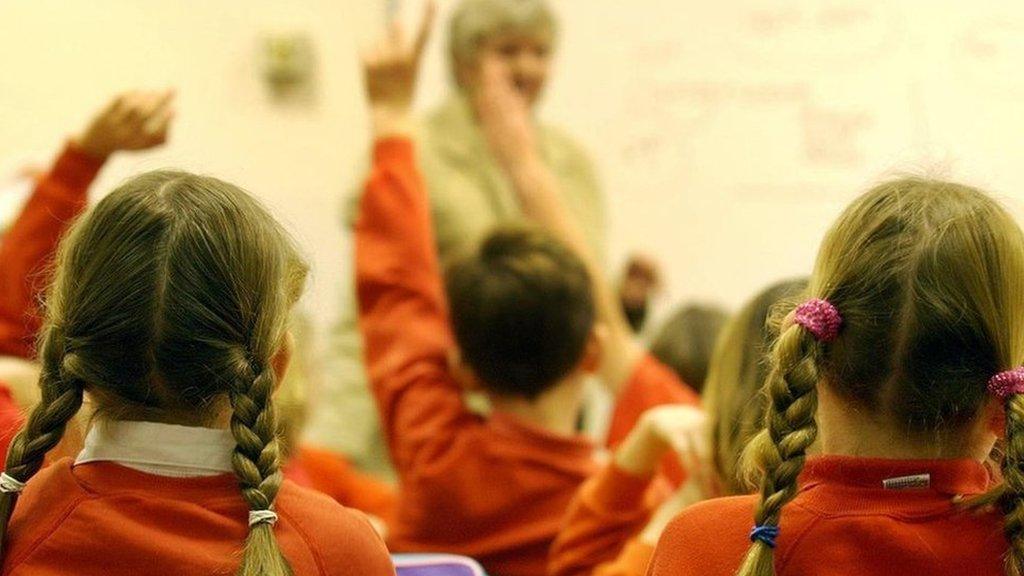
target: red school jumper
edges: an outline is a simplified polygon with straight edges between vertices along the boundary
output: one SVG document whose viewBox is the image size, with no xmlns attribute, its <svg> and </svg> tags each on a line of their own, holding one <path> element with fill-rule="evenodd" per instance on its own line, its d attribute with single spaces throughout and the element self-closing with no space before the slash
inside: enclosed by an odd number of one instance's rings
<svg viewBox="0 0 1024 576">
<path fill-rule="evenodd" d="M 426 189 L 415 163 L 413 143 L 406 138 L 391 138 L 375 144 L 372 173 L 362 200 L 360 217 L 356 227 L 356 263 L 360 326 L 364 338 L 368 371 L 391 455 L 400 479 L 399 497 L 389 527 L 389 545 L 397 552 L 449 552 L 475 557 L 494 576 L 537 576 L 545 574 L 549 547 L 560 529 L 563 514 L 580 484 L 597 470 L 592 443 L 582 436 L 560 436 L 498 412 L 486 420 L 468 411 L 462 401 L 462 390 L 448 369 L 447 356 L 454 345 L 436 252 Z M 679 388 L 678 380 L 660 380 L 664 371 L 650 369 L 652 361 L 643 360 L 623 389 L 635 393 L 653 388 Z M 663 394 L 643 394 L 660 398 Z"/>
<path fill-rule="evenodd" d="M 237 478 L 233 474 L 187 478 L 175 478 L 148 474 L 110 462 L 92 462 L 73 466 L 68 458 L 41 470 L 29 483 L 17 502 L 4 546 L 3 576 L 131 576 L 234 575 L 247 532 L 248 508 L 239 491 Z M 321 494 L 285 480 L 274 503 L 279 519 L 274 528 L 277 541 L 297 576 L 394 576 L 394 571 L 386 547 L 362 514 L 345 508 Z"/>
<path fill-rule="evenodd" d="M 1002 515 L 995 511 L 975 511 L 954 503 L 954 497 L 984 494 L 993 480 L 984 465 L 974 460 L 910 461 L 824 456 L 809 459 L 801 478 L 801 488 L 795 499 L 784 507 L 775 555 L 776 576 L 808 576 L 825 574 L 847 576 L 908 575 L 949 576 L 1002 576 L 1007 543 L 1003 535 Z M 672 522 L 660 540 L 648 574 L 654 576 L 733 576 L 747 551 L 757 496 L 741 496 L 704 501 L 685 510 Z M 928 475 L 928 487 L 893 489 L 884 488 L 885 480 L 919 478 Z"/>
</svg>

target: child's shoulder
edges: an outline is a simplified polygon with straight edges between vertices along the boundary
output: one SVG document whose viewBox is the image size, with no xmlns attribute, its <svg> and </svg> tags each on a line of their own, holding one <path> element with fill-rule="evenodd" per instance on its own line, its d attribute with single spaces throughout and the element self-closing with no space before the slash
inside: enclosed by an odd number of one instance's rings
<svg viewBox="0 0 1024 576">
<path fill-rule="evenodd" d="M 324 494 L 298 485 L 285 479 L 276 500 L 276 509 L 287 522 L 292 525 L 330 573 L 334 570 L 347 570 L 346 574 L 355 573 L 371 575 L 392 574 L 390 557 L 382 540 L 363 513 L 343 506 Z"/>
<path fill-rule="evenodd" d="M 5 545 L 5 567 L 12 561 L 23 557 L 33 546 L 53 533 L 76 507 L 91 497 L 76 481 L 71 471 L 73 461 L 69 458 L 64 458 L 44 467 L 30 479 L 20 495 L 9 522 Z"/>
<path fill-rule="evenodd" d="M 670 523 L 670 528 L 678 531 L 697 530 L 704 530 L 710 527 L 720 527 L 733 526 L 737 523 L 752 524 L 754 509 L 758 501 L 758 495 L 742 495 L 704 500 L 686 508 Z"/>
<path fill-rule="evenodd" d="M 689 507 L 679 514 L 667 527 L 660 540 L 653 560 L 651 573 L 655 576 L 667 575 L 680 576 L 700 574 L 706 576 L 733 574 L 750 544 L 749 532 L 753 522 L 753 514 L 757 501 L 757 495 L 720 498 L 704 501 Z"/>
</svg>

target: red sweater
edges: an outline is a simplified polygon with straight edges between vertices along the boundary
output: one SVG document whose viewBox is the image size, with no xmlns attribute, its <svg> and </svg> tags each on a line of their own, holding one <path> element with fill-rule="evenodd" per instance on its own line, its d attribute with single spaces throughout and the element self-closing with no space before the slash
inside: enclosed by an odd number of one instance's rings
<svg viewBox="0 0 1024 576">
<path fill-rule="evenodd" d="M 644 576 L 654 548 L 640 541 L 638 536 L 649 521 L 655 508 L 671 495 L 671 489 L 663 479 L 652 482 L 652 478 L 632 476 L 611 464 L 583 484 L 570 506 L 562 529 L 552 547 L 548 572 L 549 576 Z"/>
<path fill-rule="evenodd" d="M 399 498 L 389 526 L 389 545 L 398 552 L 452 552 L 474 557 L 496 576 L 537 576 L 545 573 L 548 550 L 559 529 L 561 517 L 579 485 L 597 469 L 593 459 L 593 445 L 582 436 L 559 436 L 499 412 L 486 421 L 470 412 L 462 403 L 462 390 L 448 370 L 447 353 L 454 346 L 434 244 L 426 190 L 415 164 L 413 144 L 405 139 L 389 139 L 375 145 L 373 167 L 356 228 L 356 261 L 360 324 L 364 338 L 368 371 L 390 452 L 400 478 Z M 662 372 L 644 369 L 645 361 L 633 376 L 646 381 L 627 383 L 627 390 L 644 390 L 650 387 L 678 387 L 676 382 L 646 380 Z"/>
<path fill-rule="evenodd" d="M 299 485 L 316 490 L 329 496 L 340 504 L 383 519 L 389 516 L 394 506 L 395 498 L 395 490 L 391 485 L 364 474 L 353 468 L 341 455 L 322 449 L 309 446 L 301 446 L 296 454 L 290 458 L 284 468 L 285 477 Z"/>
<path fill-rule="evenodd" d="M 18 218 L 0 242 L 0 355 L 28 358 L 33 357 L 34 343 L 41 321 L 36 309 L 39 294 L 46 286 L 48 279 L 41 273 L 51 261 L 59 241 L 68 226 L 86 206 L 88 188 L 104 163 L 78 150 L 70 143 L 64 149 L 49 172 L 40 180 Z"/>
<path fill-rule="evenodd" d="M 248 508 L 240 494 L 236 477 L 229 474 L 197 478 L 170 478 L 143 473 L 107 461 L 72 466 L 69 458 L 43 469 L 32 479 L 16 505 L 4 546 L 3 575 L 45 576 L 72 573 L 78 576 L 107 576 L 233 574 L 239 563 L 239 553 L 246 537 Z M 284 481 L 274 505 L 280 517 L 273 530 L 296 575 L 391 576 L 395 575 L 385 546 L 362 514 L 344 508 L 325 496 Z"/>
<path fill-rule="evenodd" d="M 971 460 L 903 461 L 828 456 L 809 459 L 801 479 L 801 488 L 795 500 L 784 508 L 775 556 L 776 575 L 781 576 L 832 574 L 848 576 L 875 576 L 881 574 L 942 576 L 1002 576 L 1007 543 L 1002 532 L 1002 517 L 998 512 L 965 510 L 953 504 L 954 495 L 973 496 L 987 491 L 992 479 L 984 465 Z M 753 524 L 754 495 L 708 500 L 687 509 L 673 521 L 660 540 L 648 574 L 654 576 L 734 576 L 750 544 L 748 536 Z M 884 489 L 883 480 L 930 473 L 930 485 L 926 488 Z"/>
</svg>

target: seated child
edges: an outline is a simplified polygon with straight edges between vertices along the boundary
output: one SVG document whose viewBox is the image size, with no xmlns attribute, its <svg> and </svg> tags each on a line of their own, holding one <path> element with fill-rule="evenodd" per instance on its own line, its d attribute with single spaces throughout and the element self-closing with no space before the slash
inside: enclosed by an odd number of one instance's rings
<svg viewBox="0 0 1024 576">
<path fill-rule="evenodd" d="M 688 508 L 672 521 L 659 541 L 648 574 L 655 576 L 718 576 L 926 574 L 932 576 L 1020 575 L 1024 567 L 1021 443 L 1024 388 L 1024 237 L 1012 215 L 983 192 L 954 183 L 908 178 L 884 182 L 853 201 L 825 236 L 804 301 L 787 316 L 772 351 L 765 425 L 747 448 L 748 461 L 760 476 L 760 494 L 707 500 Z M 987 465 L 998 436 L 1006 434 L 1001 476 Z M 818 455 L 807 457 L 807 449 L 817 442 Z"/>
<path fill-rule="evenodd" d="M 213 178 L 172 171 L 156 171 L 134 177 L 107 196 L 73 226 L 60 245 L 53 282 L 47 294 L 39 355 L 41 399 L 12 443 L 0 482 L 0 539 L 4 573 L 103 575 L 236 574 L 240 576 L 282 576 L 293 574 L 394 575 L 387 549 L 362 514 L 346 509 L 325 496 L 282 480 L 273 393 L 288 369 L 293 343 L 288 328 L 289 311 L 301 294 L 308 269 L 285 232 L 257 201 L 236 186 Z M 75 460 L 65 459 L 41 469 L 45 455 L 58 443 L 87 396 L 96 410 L 83 450 Z"/>
<path fill-rule="evenodd" d="M 453 264 L 445 287 L 434 248 L 428 199 L 417 168 L 410 134 L 410 106 L 421 54 L 428 23 L 412 43 L 398 31 L 363 59 L 375 139 L 372 173 L 362 200 L 356 230 L 356 260 L 360 326 L 365 340 L 369 376 L 400 483 L 397 507 L 389 527 L 389 543 L 396 552 L 452 552 L 477 558 L 490 573 L 512 576 L 544 574 L 549 547 L 558 531 L 561 517 L 578 485 L 596 470 L 593 445 L 575 431 L 584 377 L 600 368 L 613 387 L 649 398 L 693 399 L 666 368 L 643 356 L 631 341 L 629 328 L 607 286 L 595 296 L 596 277 L 585 262 L 570 249 L 538 230 L 512 228 L 495 231 L 471 254 Z M 468 411 L 461 398 L 466 387 L 485 391 L 494 410 L 487 419 Z M 604 346 L 596 322 L 597 310 L 615 309 L 617 316 L 603 318 L 609 325 Z"/>
</svg>

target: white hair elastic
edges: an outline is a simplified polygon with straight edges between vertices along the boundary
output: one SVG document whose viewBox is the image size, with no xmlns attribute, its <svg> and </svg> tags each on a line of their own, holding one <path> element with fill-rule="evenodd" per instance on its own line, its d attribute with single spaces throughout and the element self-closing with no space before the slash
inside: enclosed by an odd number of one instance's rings
<svg viewBox="0 0 1024 576">
<path fill-rule="evenodd" d="M 0 474 L 0 493 L 20 493 L 25 488 L 26 484 L 11 476 L 5 472 Z"/>
<path fill-rule="evenodd" d="M 272 526 L 275 524 L 278 519 L 278 515 L 272 510 L 254 510 L 249 512 L 249 518 L 248 523 L 250 527 L 252 527 L 262 523 L 266 523 Z"/>
</svg>

